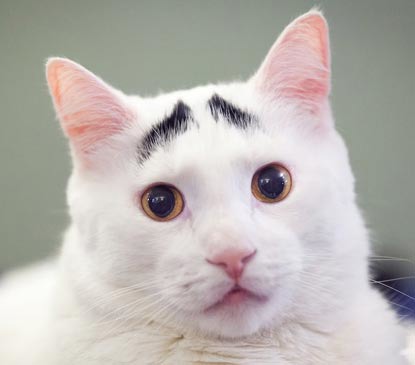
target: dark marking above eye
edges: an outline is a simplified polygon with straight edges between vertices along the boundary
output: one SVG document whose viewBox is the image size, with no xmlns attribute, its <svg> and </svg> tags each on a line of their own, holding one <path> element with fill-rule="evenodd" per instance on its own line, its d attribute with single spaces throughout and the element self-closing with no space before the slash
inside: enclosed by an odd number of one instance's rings
<svg viewBox="0 0 415 365">
<path fill-rule="evenodd" d="M 178 101 L 170 114 L 165 117 L 159 122 L 153 126 L 150 130 L 142 139 L 138 149 L 139 161 L 142 162 L 150 157 L 151 154 L 155 149 L 168 143 L 177 136 L 187 131 L 189 127 L 189 125 L 193 120 L 191 109 L 181 101 Z"/>
<path fill-rule="evenodd" d="M 229 124 L 230 124 L 239 128 L 244 129 L 248 128 L 257 119 L 252 114 L 238 107 L 222 98 L 218 94 L 214 94 L 208 101 L 208 106 L 212 115 L 216 122 L 218 122 L 221 115 Z"/>
</svg>

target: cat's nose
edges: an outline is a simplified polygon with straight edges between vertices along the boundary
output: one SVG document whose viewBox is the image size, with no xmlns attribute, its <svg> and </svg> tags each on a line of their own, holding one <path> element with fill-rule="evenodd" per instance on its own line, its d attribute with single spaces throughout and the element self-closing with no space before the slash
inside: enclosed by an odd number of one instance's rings
<svg viewBox="0 0 415 365">
<path fill-rule="evenodd" d="M 235 247 L 226 249 L 219 252 L 206 259 L 210 264 L 217 266 L 222 267 L 229 277 L 235 280 L 237 280 L 241 277 L 245 267 L 252 259 L 256 253 L 256 249 L 250 248 L 239 248 Z"/>
</svg>

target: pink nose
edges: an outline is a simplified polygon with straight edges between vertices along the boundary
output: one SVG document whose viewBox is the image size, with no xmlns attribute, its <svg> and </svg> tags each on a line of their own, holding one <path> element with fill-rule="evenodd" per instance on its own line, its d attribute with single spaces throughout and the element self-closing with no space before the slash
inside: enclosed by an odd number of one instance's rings
<svg viewBox="0 0 415 365">
<path fill-rule="evenodd" d="M 236 280 L 240 278 L 246 265 L 256 254 L 256 250 L 249 248 L 229 248 L 214 255 L 210 258 L 205 259 L 211 264 L 222 267 L 230 278 Z"/>
</svg>

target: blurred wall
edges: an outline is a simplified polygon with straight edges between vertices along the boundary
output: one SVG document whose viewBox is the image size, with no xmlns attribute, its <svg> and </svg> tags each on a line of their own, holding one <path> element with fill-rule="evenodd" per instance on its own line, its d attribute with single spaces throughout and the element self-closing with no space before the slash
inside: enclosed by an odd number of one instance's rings
<svg viewBox="0 0 415 365">
<path fill-rule="evenodd" d="M 222 80 L 245 78 L 255 70 L 283 27 L 296 16 L 310 9 L 314 3 L 310 1 L 224 1 L 212 0 L 172 1 L 44 0 L 38 1 L 0 0 L 0 268 L 5 269 L 38 259 L 58 249 L 62 233 L 68 221 L 65 206 L 64 190 L 70 170 L 67 145 L 55 120 L 44 77 L 44 59 L 51 55 L 67 56 L 83 64 L 112 84 L 128 93 L 148 94 Z M 414 106 L 415 102 L 415 0 L 319 1 L 330 23 L 333 61 L 333 106 L 338 128 L 349 145 L 353 167 L 356 174 L 360 205 L 364 209 L 378 253 L 415 258 L 414 228 L 415 136 Z"/>
</svg>

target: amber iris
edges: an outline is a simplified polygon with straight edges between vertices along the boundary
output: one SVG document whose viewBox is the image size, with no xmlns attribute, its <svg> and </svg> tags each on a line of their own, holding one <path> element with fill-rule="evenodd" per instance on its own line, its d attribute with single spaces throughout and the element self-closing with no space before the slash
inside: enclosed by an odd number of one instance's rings
<svg viewBox="0 0 415 365">
<path fill-rule="evenodd" d="M 291 189 L 292 183 L 290 174 L 286 168 L 278 164 L 269 164 L 258 170 L 253 177 L 251 187 L 253 195 L 260 201 L 267 203 L 274 203 L 283 200 L 289 193 Z"/>
<path fill-rule="evenodd" d="M 183 198 L 180 192 L 175 187 L 161 184 L 159 185 L 151 186 L 144 192 L 141 198 L 141 204 L 143 209 L 147 216 L 157 221 L 168 221 L 178 216 L 182 212 L 184 205 Z"/>
</svg>

